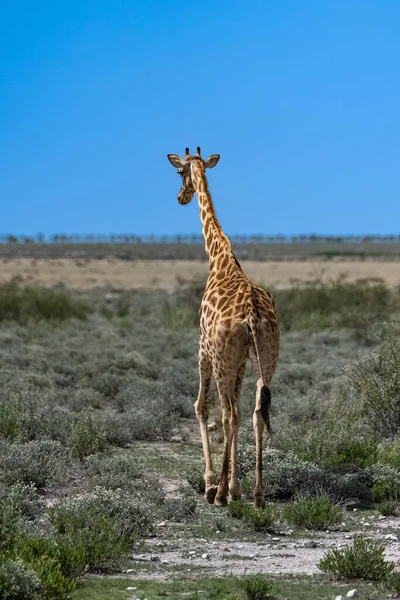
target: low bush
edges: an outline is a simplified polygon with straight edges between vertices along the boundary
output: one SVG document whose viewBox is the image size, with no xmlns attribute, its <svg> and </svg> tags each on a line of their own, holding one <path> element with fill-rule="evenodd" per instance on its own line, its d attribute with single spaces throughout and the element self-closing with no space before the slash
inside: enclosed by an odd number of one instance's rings
<svg viewBox="0 0 400 600">
<path fill-rule="evenodd" d="M 181 522 L 193 516 L 196 511 L 197 500 L 193 496 L 184 494 L 183 497 L 166 499 L 162 506 L 160 508 L 161 518 L 177 522 Z"/>
<path fill-rule="evenodd" d="M 185 475 L 186 479 L 188 483 L 196 492 L 200 494 L 204 494 L 205 492 L 204 467 L 200 465 L 192 465 L 187 471 Z"/>
<path fill-rule="evenodd" d="M 59 442 L 48 440 L 34 440 L 34 441 L 23 443 L 16 443 L 0 442 L 0 482 L 10 485 L 21 483 L 29 485 L 32 484 L 39 489 L 65 478 L 66 470 L 68 462 L 68 457 L 66 451 Z"/>
<path fill-rule="evenodd" d="M 276 450 L 271 450 L 264 451 L 264 467 L 266 488 L 269 495 L 277 499 L 289 499 L 294 495 L 304 490 L 318 489 L 326 485 L 327 477 L 324 471 L 314 464 L 300 459 L 291 452 L 286 453 Z"/>
<path fill-rule="evenodd" d="M 314 529 L 325 529 L 330 526 L 339 524 L 343 518 L 343 511 L 341 507 L 333 502 L 327 495 L 319 494 L 321 495 L 300 497 L 295 501 L 285 506 L 283 513 L 285 520 L 299 528 Z"/>
<path fill-rule="evenodd" d="M 400 503 L 399 501 L 387 500 L 388 501 L 384 501 L 377 505 L 377 508 L 382 515 L 385 516 L 399 516 L 400 514 Z"/>
<path fill-rule="evenodd" d="M 90 455 L 105 451 L 108 445 L 108 437 L 106 417 L 103 413 L 96 414 L 90 411 L 86 411 L 78 414 L 72 427 L 68 444 L 72 457 L 82 460 L 86 457 Z"/>
<path fill-rule="evenodd" d="M 395 567 L 395 563 L 384 560 L 384 546 L 361 535 L 354 538 L 353 546 L 345 548 L 341 550 L 331 550 L 327 552 L 318 564 L 319 569 L 332 574 L 340 578 L 345 578 L 354 579 L 359 578 L 374 581 L 382 581 L 387 579 L 391 574 Z"/>
<path fill-rule="evenodd" d="M 373 480 L 372 499 L 375 503 L 381 503 L 385 501 L 400 501 L 400 472 L 389 465 L 381 463 L 377 463 L 371 467 L 371 471 Z"/>
<path fill-rule="evenodd" d="M 91 311 L 90 306 L 85 302 L 76 299 L 62 291 L 58 291 L 41 287 L 23 286 L 21 280 L 15 278 L 9 282 L 0 284 L 0 322 L 6 320 L 12 320 L 24 324 L 31 319 L 41 319 L 49 321 L 62 321 L 70 318 L 85 319 Z"/>
<path fill-rule="evenodd" d="M 365 360 L 347 369 L 347 378 L 356 394 L 358 402 L 363 408 L 371 428 L 380 436 L 394 436 L 399 432 L 400 426 L 400 342 L 395 324 L 385 332 L 384 342 L 378 352 Z"/>
<path fill-rule="evenodd" d="M 244 502 L 244 501 L 239 500 L 237 501 L 233 501 L 228 504 L 228 515 L 233 518 L 240 519 L 244 521 L 256 531 L 260 532 L 265 531 L 270 531 L 276 520 L 276 509 L 271 505 L 266 505 L 266 507 L 262 509 L 257 508 Z"/>
<path fill-rule="evenodd" d="M 67 536 L 43 537 L 34 537 L 23 535 L 17 541 L 12 551 L 12 555 L 20 560 L 37 574 L 43 588 L 51 598 L 62 596 L 67 592 L 74 588 L 76 579 L 84 574 L 86 567 L 86 553 L 82 544 L 71 539 Z"/>
<path fill-rule="evenodd" d="M 18 560 L 5 559 L 0 560 L 0 598 L 7 600 L 43 600 L 42 587 L 39 579 L 35 572 L 24 565 Z"/>
<path fill-rule="evenodd" d="M 82 545 L 85 551 L 87 564 L 90 569 L 99 569 L 112 566 L 119 562 L 129 551 L 136 541 L 151 531 L 151 518 L 141 505 L 127 493 L 122 490 L 108 490 L 99 487 L 89 493 L 74 497 L 49 509 L 49 519 L 56 529 L 57 534 L 64 536 L 78 544 Z"/>
<path fill-rule="evenodd" d="M 389 318 L 394 308 L 395 298 L 384 281 L 379 279 L 361 280 L 354 282 L 347 281 L 345 276 L 341 275 L 337 278 L 325 283 L 321 280 L 315 280 L 308 283 L 282 290 L 276 290 L 274 294 L 281 331 L 306 330 L 317 331 L 323 329 L 333 329 L 348 328 L 365 335 L 368 330 L 368 326 Z"/>
<path fill-rule="evenodd" d="M 270 580 L 264 576 L 260 575 L 252 575 L 243 577 L 240 581 L 240 586 L 244 593 L 247 600 L 274 600 L 275 597 L 270 593 L 271 591 L 272 585 Z"/>
<path fill-rule="evenodd" d="M 123 489 L 130 490 L 135 489 L 141 484 L 137 481 L 142 477 L 144 469 L 143 463 L 131 454 L 118 454 L 109 456 L 100 454 L 88 456 L 85 461 L 86 474 L 92 485 L 109 489 Z"/>
</svg>

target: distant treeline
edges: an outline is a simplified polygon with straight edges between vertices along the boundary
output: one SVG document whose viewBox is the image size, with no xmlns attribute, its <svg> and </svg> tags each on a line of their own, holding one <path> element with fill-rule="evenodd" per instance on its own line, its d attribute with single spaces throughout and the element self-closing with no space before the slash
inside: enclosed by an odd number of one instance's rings
<svg viewBox="0 0 400 600">
<path fill-rule="evenodd" d="M 0 244 L 129 244 L 192 244 L 203 243 L 203 236 L 195 234 L 191 235 L 178 234 L 174 235 L 148 235 L 140 236 L 133 234 L 110 234 L 106 235 L 100 234 L 55 234 L 48 236 L 40 233 L 34 236 L 6 234 L 0 236 Z M 314 234 L 289 236 L 285 235 L 264 235 L 260 234 L 248 235 L 233 234 L 228 237 L 235 244 L 270 244 L 323 243 L 330 244 L 334 243 L 369 244 L 373 243 L 382 244 L 400 243 L 400 234 L 386 235 L 362 235 L 326 236 Z"/>
</svg>

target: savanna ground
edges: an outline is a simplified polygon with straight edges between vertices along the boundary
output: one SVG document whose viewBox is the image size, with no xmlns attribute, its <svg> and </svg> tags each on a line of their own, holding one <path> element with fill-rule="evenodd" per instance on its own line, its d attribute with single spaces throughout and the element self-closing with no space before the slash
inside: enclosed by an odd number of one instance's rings
<svg viewBox="0 0 400 600">
<path fill-rule="evenodd" d="M 400 268 L 397 262 L 374 261 L 242 263 L 255 281 L 273 288 L 282 332 L 281 359 L 273 382 L 272 439 L 265 440 L 264 465 L 268 505 L 262 511 L 251 508 L 254 479 L 254 448 L 251 424 L 256 378 L 249 366 L 242 391 L 242 421 L 239 450 L 243 501 L 219 510 L 203 501 L 202 450 L 192 406 L 197 392 L 197 316 L 207 265 L 199 262 L 130 262 L 117 259 L 5 257 L 1 268 L 0 306 L 0 597 L 12 599 L 69 598 L 76 600 L 192 597 L 241 599 L 332 598 L 356 587 L 359 598 L 393 598 L 400 586 L 392 572 L 399 564 L 400 464 L 400 348 L 398 319 L 400 315 Z M 221 438 L 219 407 L 213 390 L 210 428 L 215 459 L 218 463 Z M 357 546 L 354 556 L 325 555 Z"/>
</svg>

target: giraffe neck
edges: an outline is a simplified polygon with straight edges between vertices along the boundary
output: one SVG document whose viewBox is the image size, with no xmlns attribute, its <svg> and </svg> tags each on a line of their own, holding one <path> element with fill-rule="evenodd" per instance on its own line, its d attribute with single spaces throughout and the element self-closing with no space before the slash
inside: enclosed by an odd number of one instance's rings
<svg viewBox="0 0 400 600">
<path fill-rule="evenodd" d="M 205 241 L 205 249 L 209 259 L 210 265 L 217 256 L 225 252 L 231 252 L 231 245 L 229 240 L 224 233 L 216 215 L 204 170 L 204 166 L 200 160 L 193 160 L 191 163 L 191 169 L 192 179 L 198 200 L 202 225 L 203 236 Z"/>
</svg>

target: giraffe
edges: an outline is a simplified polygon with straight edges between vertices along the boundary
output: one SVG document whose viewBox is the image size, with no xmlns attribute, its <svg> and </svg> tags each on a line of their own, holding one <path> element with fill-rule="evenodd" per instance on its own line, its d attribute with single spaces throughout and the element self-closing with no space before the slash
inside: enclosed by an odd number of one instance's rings
<svg viewBox="0 0 400 600">
<path fill-rule="evenodd" d="M 215 212 L 205 173 L 206 168 L 212 168 L 218 163 L 220 155 L 214 154 L 204 161 L 198 146 L 196 155 L 191 156 L 188 147 L 183 158 L 175 154 L 168 154 L 169 162 L 177 168 L 182 180 L 182 186 L 177 198 L 180 204 L 188 204 L 196 193 L 199 206 L 206 252 L 209 260 L 209 274 L 199 313 L 200 319 L 199 364 L 200 385 L 194 411 L 199 422 L 205 462 L 205 496 L 209 503 L 221 506 L 240 498 L 240 487 L 237 475 L 237 448 L 240 413 L 239 398 L 247 360 L 250 356 L 259 375 L 257 382 L 255 407 L 253 417 L 256 451 L 256 479 L 254 491 L 255 506 L 263 508 L 265 504 L 262 476 L 262 438 L 265 427 L 272 434 L 269 416 L 271 400 L 270 385 L 277 363 L 279 351 L 279 332 L 273 297 L 271 293 L 253 284 L 245 274 L 231 249 L 230 241 L 223 231 Z M 215 380 L 222 411 L 222 421 L 224 437 L 221 476 L 218 483 L 212 461 L 208 430 L 208 397 L 212 375 Z"/>
</svg>

